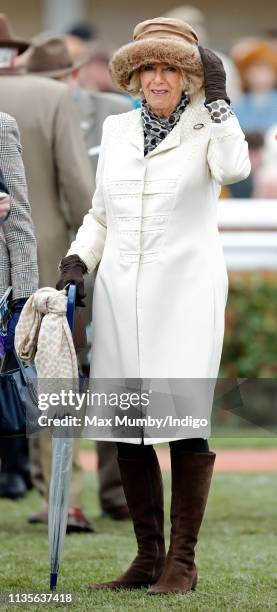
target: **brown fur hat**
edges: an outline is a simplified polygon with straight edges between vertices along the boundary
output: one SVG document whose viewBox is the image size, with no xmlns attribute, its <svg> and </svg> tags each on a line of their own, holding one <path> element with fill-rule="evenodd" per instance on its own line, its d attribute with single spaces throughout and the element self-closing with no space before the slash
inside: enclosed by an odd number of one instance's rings
<svg viewBox="0 0 277 612">
<path fill-rule="evenodd" d="M 188 84 L 188 93 L 193 94 L 198 92 L 203 86 L 203 70 L 202 63 L 198 48 L 198 39 L 196 34 L 192 28 L 184 22 L 178 19 L 161 18 L 163 17 L 145 21 L 137 25 L 134 31 L 133 42 L 125 45 L 115 52 L 110 63 L 110 68 L 111 76 L 114 82 L 121 91 L 127 92 L 131 77 L 135 70 L 146 64 L 161 63 L 172 65 L 180 69 L 185 73 Z"/>
</svg>

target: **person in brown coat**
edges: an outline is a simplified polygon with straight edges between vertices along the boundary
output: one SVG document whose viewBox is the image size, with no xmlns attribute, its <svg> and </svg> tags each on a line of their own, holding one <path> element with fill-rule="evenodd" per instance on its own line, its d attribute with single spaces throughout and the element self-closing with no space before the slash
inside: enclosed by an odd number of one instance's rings
<svg viewBox="0 0 277 612">
<path fill-rule="evenodd" d="M 28 42 L 18 40 L 14 35 L 5 16 L 0 14 L 0 49 L 6 50 L 1 59 L 0 78 L 0 110 L 14 117 L 19 127 L 23 149 L 22 155 L 24 164 L 38 248 L 39 283 L 41 287 L 55 284 L 58 264 L 69 244 L 70 236 L 75 232 L 89 208 L 95 185 L 79 124 L 79 117 L 67 85 L 42 77 L 23 74 L 22 70 L 15 67 L 15 58 L 17 53 L 25 51 L 29 46 Z M 71 488 L 71 518 L 72 528 L 92 529 L 81 510 L 81 469 L 78 463 L 75 450 Z M 43 462 L 50 475 L 51 452 L 45 454 Z M 42 488 L 38 490 L 45 498 L 47 491 L 42 482 Z M 47 514 L 43 517 L 47 523 Z"/>
<path fill-rule="evenodd" d="M 47 77 L 67 84 L 78 110 L 80 122 L 87 149 L 100 144 L 102 127 L 105 118 L 110 114 L 117 114 L 132 109 L 132 103 L 126 98 L 118 94 L 107 94 L 100 92 L 88 92 L 78 88 L 77 79 L 80 68 L 86 59 L 75 62 L 71 59 L 64 41 L 61 37 L 51 37 L 41 34 L 34 39 L 26 57 L 25 69 L 28 74 Z M 97 443 L 99 487 L 99 498 L 101 509 L 104 515 L 116 520 L 123 520 L 130 517 L 122 486 L 120 473 L 117 462 L 117 454 L 116 445 L 112 445 L 102 441 Z M 85 290 L 88 298 L 86 311 L 88 323 L 91 319 L 91 301 L 92 297 L 91 284 L 87 283 Z M 33 457 L 33 466 L 39 473 L 39 451 Z M 44 455 L 49 456 L 45 471 L 49 472 L 50 456 L 50 447 L 47 452 L 44 442 Z M 96 167 L 92 166 L 92 171 L 96 171 Z"/>
<path fill-rule="evenodd" d="M 16 117 L 20 128 L 24 151 L 24 158 L 35 227 L 38 240 L 38 252 L 40 279 L 40 286 L 52 286 L 56 278 L 58 264 L 64 253 L 65 245 L 69 246 L 69 234 L 73 234 L 82 222 L 84 214 L 89 210 L 94 189 L 94 174 L 90 165 L 80 126 L 80 117 L 68 85 L 58 80 L 61 76 L 72 74 L 79 64 L 73 64 L 66 49 L 66 57 L 60 39 L 54 39 L 54 44 L 47 55 L 43 42 L 47 37 L 37 37 L 38 42 L 27 50 L 27 74 L 23 68 L 23 61 L 19 71 L 13 65 L 16 58 L 12 54 L 9 64 L 5 70 L 0 71 L 0 81 L 3 85 L 0 94 L 0 107 L 9 108 L 11 113 Z M 99 491 L 100 503 L 103 513 L 114 519 L 125 519 L 129 516 L 116 459 L 116 449 L 105 443 L 99 443 L 97 447 L 98 457 Z M 34 484 L 45 502 L 45 507 L 42 512 L 35 513 L 30 516 L 31 522 L 47 522 L 47 502 L 51 463 L 51 447 L 49 437 L 42 435 L 31 439 L 32 476 Z M 82 473 L 78 461 L 77 443 L 75 447 L 71 488 L 71 508 L 80 507 L 82 484 Z M 112 110 L 111 94 L 106 104 L 106 96 L 102 93 L 104 100 L 96 106 L 101 109 L 100 117 L 92 113 L 97 125 L 93 130 L 93 134 L 100 142 L 99 125 L 104 119 L 103 113 L 109 114 Z M 11 39 L 6 20 L 0 17 L 0 46 L 12 44 L 15 51 L 17 42 Z M 77 519 L 70 517 L 71 529 L 80 527 L 82 522 L 85 530 L 88 523 L 78 514 Z M 125 110 L 133 106 L 121 96 L 112 106 Z M 45 62 L 50 56 L 52 70 Z M 26 109 L 35 107 L 32 113 L 28 113 Z M 28 48 L 28 44 L 24 42 L 23 52 Z M 90 144 L 92 145 L 92 130 L 90 128 Z"/>
<path fill-rule="evenodd" d="M 119 94 L 106 93 L 94 91 L 89 92 L 82 89 L 78 86 L 78 77 L 80 69 L 86 59 L 75 61 L 71 59 L 64 40 L 60 37 L 51 37 L 39 34 L 33 41 L 26 58 L 25 69 L 28 74 L 36 74 L 67 83 L 80 116 L 80 123 L 88 152 L 89 150 L 99 148 L 103 122 L 108 115 L 116 115 L 132 109 L 133 105 L 128 98 Z M 128 518 L 129 514 L 121 482 L 121 478 L 117 462 L 117 454 L 116 445 L 101 441 L 96 443 L 98 459 L 99 491 L 99 499 L 102 511 L 104 515 L 117 520 Z M 85 291 L 87 295 L 86 313 L 87 323 L 91 321 L 92 295 L 91 286 L 93 282 L 92 276 L 86 284 Z M 98 154 L 91 157 L 92 165 L 92 172 L 96 172 Z"/>
</svg>

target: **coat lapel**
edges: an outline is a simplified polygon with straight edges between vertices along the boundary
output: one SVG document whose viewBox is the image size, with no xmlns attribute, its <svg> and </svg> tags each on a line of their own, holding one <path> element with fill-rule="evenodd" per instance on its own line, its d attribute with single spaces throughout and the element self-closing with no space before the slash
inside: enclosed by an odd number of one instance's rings
<svg viewBox="0 0 277 612">
<path fill-rule="evenodd" d="M 144 136 L 140 108 L 139 108 L 131 112 L 132 119 L 129 126 L 128 132 L 126 133 L 126 137 L 130 143 L 136 150 L 139 158 L 144 158 Z"/>
<path fill-rule="evenodd" d="M 179 122 L 177 124 L 166 137 L 155 149 L 147 154 L 146 159 L 148 159 L 154 156 L 179 146 L 184 137 L 187 138 L 194 129 L 195 124 L 201 121 L 204 121 L 203 125 L 210 121 L 208 112 L 204 107 L 204 114 L 203 111 L 203 96 L 201 93 L 194 97 L 182 115 Z M 144 155 L 144 136 L 140 108 L 133 112 L 132 121 L 130 124 L 130 128 L 126 136 L 131 144 L 137 149 L 138 156 L 143 159 Z"/>
</svg>

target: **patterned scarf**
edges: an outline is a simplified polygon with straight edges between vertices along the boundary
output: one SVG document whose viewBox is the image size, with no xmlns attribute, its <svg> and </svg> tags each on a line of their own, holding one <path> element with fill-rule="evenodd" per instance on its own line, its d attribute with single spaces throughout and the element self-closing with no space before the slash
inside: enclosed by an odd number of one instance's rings
<svg viewBox="0 0 277 612">
<path fill-rule="evenodd" d="M 145 99 L 143 100 L 141 110 L 144 133 L 144 155 L 155 149 L 158 145 L 169 133 L 179 121 L 182 114 L 186 108 L 190 100 L 189 96 L 184 93 L 174 112 L 169 117 L 158 117 L 151 111 Z"/>
</svg>

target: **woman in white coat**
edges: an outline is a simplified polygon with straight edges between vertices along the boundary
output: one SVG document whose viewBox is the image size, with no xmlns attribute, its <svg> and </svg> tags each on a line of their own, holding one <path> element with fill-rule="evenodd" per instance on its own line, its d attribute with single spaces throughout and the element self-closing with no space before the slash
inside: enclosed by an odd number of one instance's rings
<svg viewBox="0 0 277 612">
<path fill-rule="evenodd" d="M 140 23 L 134 30 L 134 41 L 116 51 L 111 63 L 112 77 L 121 90 L 142 98 L 142 108 L 117 116 L 108 117 L 104 125 L 97 177 L 97 186 L 92 205 L 66 257 L 61 263 L 61 277 L 57 287 L 61 289 L 69 282 L 76 282 L 79 300 L 83 300 L 83 273 L 92 271 L 99 263 L 94 292 L 92 378 L 215 379 L 218 375 L 224 332 L 224 316 L 228 287 L 228 279 L 216 222 L 217 199 L 222 185 L 242 180 L 248 176 L 250 169 L 247 145 L 237 120 L 230 108 L 225 86 L 225 72 L 221 62 L 214 53 L 199 46 L 197 36 L 190 26 L 179 20 L 159 18 Z M 150 585 L 149 594 L 185 593 L 195 588 L 197 580 L 194 551 L 207 500 L 215 457 L 204 438 L 188 438 L 184 433 L 183 439 L 170 442 L 172 475 L 171 534 L 169 552 L 165 554 L 162 477 L 153 445 L 138 439 L 118 443 L 118 458 L 125 492 L 138 544 L 138 553 L 128 570 L 116 580 L 91 586 L 95 588 L 132 588 Z"/>
</svg>

